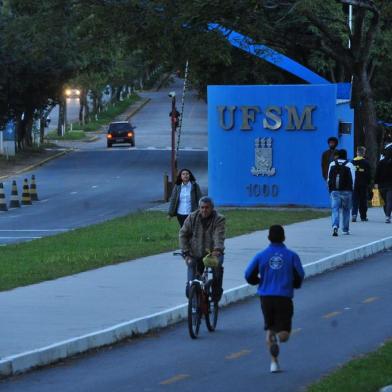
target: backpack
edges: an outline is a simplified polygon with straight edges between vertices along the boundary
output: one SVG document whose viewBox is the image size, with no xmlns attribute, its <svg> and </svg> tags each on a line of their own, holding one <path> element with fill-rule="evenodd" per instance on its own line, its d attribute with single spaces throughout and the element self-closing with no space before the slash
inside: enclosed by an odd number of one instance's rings
<svg viewBox="0 0 392 392">
<path fill-rule="evenodd" d="M 328 183 L 329 191 L 352 191 L 353 187 L 353 182 L 350 168 L 346 166 L 349 161 L 346 161 L 341 164 L 335 159 L 335 165 L 331 167 L 328 179 Z"/>
</svg>

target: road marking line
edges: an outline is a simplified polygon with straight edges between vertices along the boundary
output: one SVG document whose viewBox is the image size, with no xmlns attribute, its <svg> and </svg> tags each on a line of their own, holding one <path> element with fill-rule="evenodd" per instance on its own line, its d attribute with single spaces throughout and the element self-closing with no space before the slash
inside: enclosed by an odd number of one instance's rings
<svg viewBox="0 0 392 392">
<path fill-rule="evenodd" d="M 180 374 L 173 376 L 174 377 L 168 379 L 161 382 L 160 381 L 160 385 L 167 385 L 172 384 L 179 381 L 183 380 L 190 377 L 189 375 L 185 374 Z"/>
<path fill-rule="evenodd" d="M 237 359 L 243 356 L 248 355 L 251 353 L 251 350 L 245 349 L 238 352 L 233 353 L 226 356 L 225 357 L 226 360 L 230 360 Z"/>
<path fill-rule="evenodd" d="M 362 303 L 367 304 L 375 301 L 379 299 L 379 297 L 370 297 L 362 301 Z"/>
<path fill-rule="evenodd" d="M 342 313 L 339 311 L 334 311 L 336 312 L 331 312 L 326 314 L 323 316 L 322 317 L 326 319 L 331 318 L 340 314 Z"/>
<path fill-rule="evenodd" d="M 69 193 L 72 195 L 79 193 L 76 191 L 74 191 Z"/>
</svg>

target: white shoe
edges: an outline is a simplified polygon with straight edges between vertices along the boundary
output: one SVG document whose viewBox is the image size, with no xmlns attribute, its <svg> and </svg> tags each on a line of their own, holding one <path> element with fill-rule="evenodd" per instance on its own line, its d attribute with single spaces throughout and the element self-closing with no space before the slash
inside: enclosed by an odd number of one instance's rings
<svg viewBox="0 0 392 392">
<path fill-rule="evenodd" d="M 275 362 L 271 362 L 270 368 L 270 372 L 273 373 L 281 372 L 280 371 L 279 363 L 277 361 Z"/>
</svg>

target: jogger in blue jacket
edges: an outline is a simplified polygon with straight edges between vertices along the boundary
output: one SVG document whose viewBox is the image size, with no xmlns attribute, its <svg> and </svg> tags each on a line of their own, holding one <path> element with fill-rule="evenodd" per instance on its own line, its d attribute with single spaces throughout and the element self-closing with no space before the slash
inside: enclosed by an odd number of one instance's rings
<svg viewBox="0 0 392 392">
<path fill-rule="evenodd" d="M 257 292 L 260 297 L 262 311 L 264 318 L 264 328 L 267 332 L 266 336 L 266 340 L 271 356 L 271 372 L 278 372 L 280 369 L 278 361 L 279 349 L 279 343 L 288 341 L 290 335 L 293 313 L 294 312 L 292 299 L 294 294 L 294 289 L 300 287 L 304 278 L 304 271 L 299 256 L 284 245 L 285 236 L 283 227 L 279 225 L 272 225 L 269 230 L 269 234 L 268 238 L 271 243 L 267 248 L 257 254 L 249 264 L 245 272 L 245 279 L 252 285 L 258 284 L 258 288 Z"/>
</svg>

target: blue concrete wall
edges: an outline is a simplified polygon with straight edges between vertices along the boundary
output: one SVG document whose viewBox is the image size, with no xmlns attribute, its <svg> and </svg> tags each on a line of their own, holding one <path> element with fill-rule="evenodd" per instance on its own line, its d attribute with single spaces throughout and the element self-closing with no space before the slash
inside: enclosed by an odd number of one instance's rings
<svg viewBox="0 0 392 392">
<path fill-rule="evenodd" d="M 321 175 L 321 154 L 327 147 L 326 139 L 330 136 L 338 136 L 338 120 L 352 121 L 351 111 L 347 105 L 336 105 L 337 87 L 333 84 L 322 85 L 224 86 L 208 86 L 209 168 L 209 193 L 214 199 L 217 205 L 236 205 L 240 206 L 265 205 L 298 205 L 324 207 L 329 205 L 328 191 Z M 255 149 L 256 138 L 272 138 L 272 167 L 277 171 L 273 176 L 253 175 L 251 169 L 256 166 Z M 312 122 L 315 130 L 304 130 L 303 123 L 299 130 L 286 130 L 289 120 L 286 106 L 295 107 L 300 118 L 305 107 L 310 105 L 316 106 L 312 112 Z M 280 107 L 282 126 L 276 130 L 264 129 L 263 124 L 266 108 L 272 105 Z M 248 121 L 250 130 L 241 130 L 242 120 L 241 106 L 257 106 L 261 113 L 255 113 L 254 121 Z M 218 107 L 235 106 L 233 127 L 229 130 L 223 129 L 221 125 L 229 125 L 230 115 L 226 109 L 223 122 Z M 352 135 L 345 135 L 341 138 L 342 146 L 352 146 Z M 270 124 L 274 124 L 274 120 L 266 119 Z"/>
</svg>

